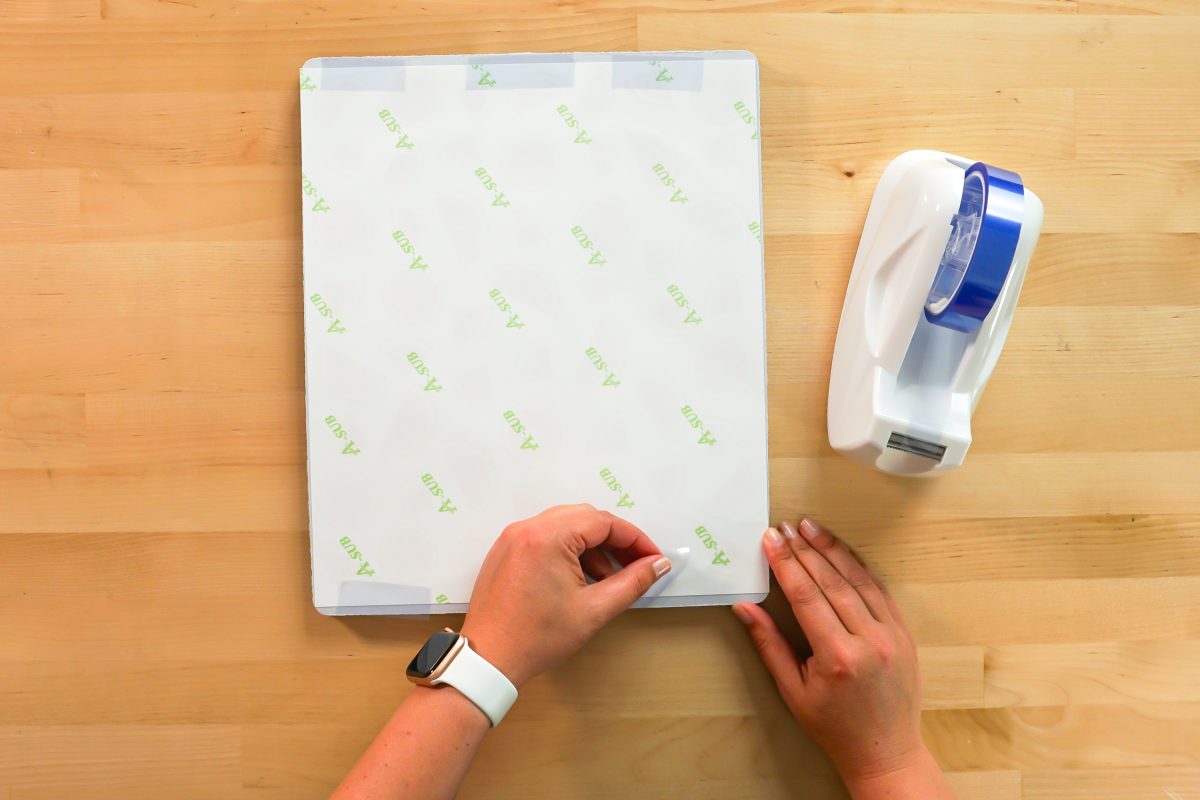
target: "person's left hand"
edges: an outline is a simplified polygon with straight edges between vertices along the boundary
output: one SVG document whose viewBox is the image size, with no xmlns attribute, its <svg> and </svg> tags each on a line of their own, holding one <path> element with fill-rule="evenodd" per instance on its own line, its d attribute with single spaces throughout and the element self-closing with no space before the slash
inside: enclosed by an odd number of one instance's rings
<svg viewBox="0 0 1200 800">
<path fill-rule="evenodd" d="M 671 564 L 649 537 L 632 523 L 588 505 L 557 506 L 505 528 L 489 552 L 476 580 L 462 634 L 468 638 L 472 648 L 504 673 L 518 687 L 536 675 L 566 660 L 604 625 L 639 598 L 670 569 Z M 609 553 L 624 567 L 616 569 L 607 558 Z M 589 586 L 587 576 L 597 581 Z"/>
</svg>

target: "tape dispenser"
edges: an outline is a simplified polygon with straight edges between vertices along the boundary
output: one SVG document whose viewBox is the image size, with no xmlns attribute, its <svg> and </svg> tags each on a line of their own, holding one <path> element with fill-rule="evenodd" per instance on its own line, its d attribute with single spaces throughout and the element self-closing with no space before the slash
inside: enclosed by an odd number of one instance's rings
<svg viewBox="0 0 1200 800">
<path fill-rule="evenodd" d="M 960 466 L 972 440 L 970 419 L 996 363 L 1009 330 L 1024 277 L 1042 225 L 1044 204 L 1011 172 L 942 152 L 922 150 L 901 154 L 885 170 L 874 193 L 848 285 L 836 341 L 829 388 L 827 420 L 830 445 L 840 453 L 895 475 L 934 475 Z"/>
</svg>

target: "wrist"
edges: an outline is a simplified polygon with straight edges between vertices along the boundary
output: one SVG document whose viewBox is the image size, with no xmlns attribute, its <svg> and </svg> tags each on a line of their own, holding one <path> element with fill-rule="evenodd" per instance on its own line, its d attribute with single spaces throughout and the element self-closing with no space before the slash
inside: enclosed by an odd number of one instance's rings
<svg viewBox="0 0 1200 800">
<path fill-rule="evenodd" d="M 498 670 L 519 690 L 536 674 L 525 662 L 522 651 L 509 637 L 465 624 L 461 632 L 467 639 L 472 650 Z"/>
<path fill-rule="evenodd" d="M 842 779 L 853 798 L 893 797 L 898 798 L 922 798 L 936 796 L 928 793 L 930 788 L 943 778 L 935 759 L 922 742 L 918 747 L 902 755 L 883 760 L 851 765 L 835 764 Z"/>
<path fill-rule="evenodd" d="M 414 686 L 407 700 L 407 704 L 417 708 L 426 708 L 436 711 L 436 716 L 444 720 L 457 730 L 466 731 L 481 729 L 485 731 L 491 728 L 490 719 L 475 703 L 454 687 L 449 684 L 435 687 L 418 685 Z"/>
</svg>

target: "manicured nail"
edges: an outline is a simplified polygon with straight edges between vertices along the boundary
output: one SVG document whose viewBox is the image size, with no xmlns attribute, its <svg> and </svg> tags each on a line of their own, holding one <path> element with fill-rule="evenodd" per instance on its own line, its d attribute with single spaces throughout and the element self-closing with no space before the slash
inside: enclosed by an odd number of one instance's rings
<svg viewBox="0 0 1200 800">
<path fill-rule="evenodd" d="M 657 559 L 653 564 L 653 568 L 655 573 L 656 579 L 660 578 L 670 571 L 672 565 L 670 559 L 664 556 Z"/>
<path fill-rule="evenodd" d="M 772 527 L 767 529 L 765 533 L 765 538 L 768 543 L 773 546 L 778 546 L 782 545 L 783 541 L 778 530 Z"/>
<path fill-rule="evenodd" d="M 790 538 L 796 538 L 798 535 L 796 528 L 791 523 L 784 521 L 780 526 L 785 537 Z"/>
<path fill-rule="evenodd" d="M 748 626 L 752 624 L 752 618 L 748 612 L 744 608 L 739 605 L 733 605 L 731 609 L 733 613 L 744 625 Z"/>
<path fill-rule="evenodd" d="M 821 531 L 820 526 L 808 519 L 801 520 L 800 527 L 801 531 L 806 538 L 811 540 L 818 536 Z"/>
</svg>

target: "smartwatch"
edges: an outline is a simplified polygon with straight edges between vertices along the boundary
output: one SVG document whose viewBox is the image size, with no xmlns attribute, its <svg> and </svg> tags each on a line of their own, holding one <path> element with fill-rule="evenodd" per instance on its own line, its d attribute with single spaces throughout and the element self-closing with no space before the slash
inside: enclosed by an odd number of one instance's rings
<svg viewBox="0 0 1200 800">
<path fill-rule="evenodd" d="M 517 690 L 502 672 L 471 649 L 467 637 L 446 628 L 430 637 L 410 663 L 406 671 L 407 678 L 414 684 L 433 687 L 451 685 L 470 700 L 489 718 L 492 727 L 498 725 L 518 696 Z"/>
</svg>

